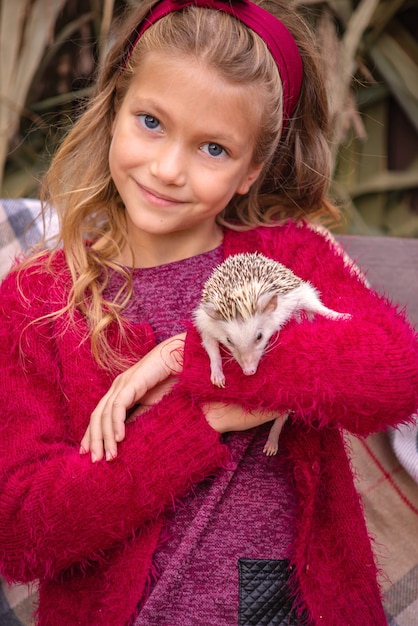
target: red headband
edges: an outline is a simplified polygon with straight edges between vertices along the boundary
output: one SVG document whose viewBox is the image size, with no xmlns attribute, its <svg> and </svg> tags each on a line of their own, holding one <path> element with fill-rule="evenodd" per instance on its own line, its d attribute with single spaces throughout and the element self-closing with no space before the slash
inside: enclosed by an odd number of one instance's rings
<svg viewBox="0 0 418 626">
<path fill-rule="evenodd" d="M 216 9 L 231 15 L 243 23 L 260 36 L 267 46 L 277 65 L 283 86 L 283 121 L 285 126 L 294 111 L 299 95 L 302 81 L 303 71 L 302 61 L 295 40 L 289 31 L 279 19 L 258 5 L 248 0 L 235 0 L 233 4 L 227 0 L 162 0 L 154 6 L 139 25 L 137 31 L 137 35 L 132 44 L 125 63 L 128 61 L 142 34 L 152 25 L 160 19 L 170 13 L 181 10 L 189 6 L 196 6 L 204 8 Z"/>
</svg>

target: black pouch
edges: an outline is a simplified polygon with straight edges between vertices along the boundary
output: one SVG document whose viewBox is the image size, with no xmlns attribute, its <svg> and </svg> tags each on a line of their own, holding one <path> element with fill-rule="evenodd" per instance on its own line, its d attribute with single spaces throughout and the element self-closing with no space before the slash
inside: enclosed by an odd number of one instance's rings
<svg viewBox="0 0 418 626">
<path fill-rule="evenodd" d="M 239 573 L 239 626 L 296 626 L 300 624 L 292 607 L 292 600 L 289 593 L 288 582 L 290 572 L 288 560 L 243 559 L 239 559 L 238 563 Z"/>
</svg>

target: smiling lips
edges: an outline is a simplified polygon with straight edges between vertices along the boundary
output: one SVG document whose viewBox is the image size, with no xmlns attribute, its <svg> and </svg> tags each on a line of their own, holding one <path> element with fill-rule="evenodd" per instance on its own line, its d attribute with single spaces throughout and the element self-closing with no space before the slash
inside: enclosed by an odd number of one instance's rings
<svg viewBox="0 0 418 626">
<path fill-rule="evenodd" d="M 139 187 L 145 199 L 152 204 L 161 208 L 175 206 L 175 205 L 184 204 L 184 202 L 161 194 L 154 191 L 138 183 L 138 187 Z"/>
</svg>

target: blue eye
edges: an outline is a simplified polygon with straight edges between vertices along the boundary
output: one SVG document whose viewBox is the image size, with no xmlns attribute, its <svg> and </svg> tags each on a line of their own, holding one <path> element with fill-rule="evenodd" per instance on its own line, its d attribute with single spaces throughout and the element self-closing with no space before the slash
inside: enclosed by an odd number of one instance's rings
<svg viewBox="0 0 418 626">
<path fill-rule="evenodd" d="M 210 156 L 213 157 L 217 157 L 224 156 L 227 154 L 225 149 L 219 144 L 211 142 L 209 143 L 203 145 L 205 146 L 202 146 L 202 150 Z"/>
<path fill-rule="evenodd" d="M 160 127 L 160 123 L 158 119 L 151 115 L 147 114 L 141 114 L 138 116 L 140 120 L 142 125 L 146 128 L 151 130 L 155 130 L 159 128 Z"/>
</svg>

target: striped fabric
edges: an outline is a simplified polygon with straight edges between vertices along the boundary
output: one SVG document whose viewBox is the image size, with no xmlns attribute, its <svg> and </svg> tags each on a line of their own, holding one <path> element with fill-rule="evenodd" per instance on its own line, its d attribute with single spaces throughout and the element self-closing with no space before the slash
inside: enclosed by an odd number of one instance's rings
<svg viewBox="0 0 418 626">
<path fill-rule="evenodd" d="M 4 276 L 11 264 L 25 251 L 38 243 L 44 230 L 43 223 L 40 213 L 40 204 L 38 200 L 34 199 L 0 199 L 0 279 Z M 58 226 L 56 216 L 52 215 L 46 226 L 47 237 L 52 236 L 57 230 Z"/>
</svg>

